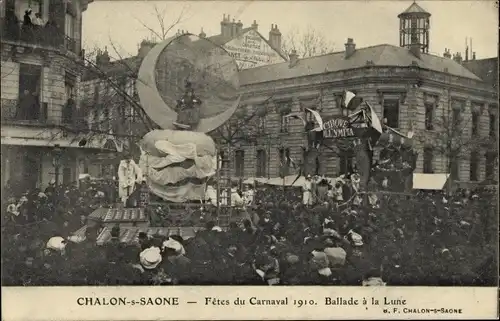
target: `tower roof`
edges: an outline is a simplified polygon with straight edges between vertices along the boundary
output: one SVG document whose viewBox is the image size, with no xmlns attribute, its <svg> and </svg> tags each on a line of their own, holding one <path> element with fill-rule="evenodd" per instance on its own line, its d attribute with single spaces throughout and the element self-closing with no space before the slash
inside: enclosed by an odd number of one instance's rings
<svg viewBox="0 0 500 321">
<path fill-rule="evenodd" d="M 398 15 L 398 18 L 410 16 L 416 16 L 429 17 L 432 15 L 426 11 L 421 7 L 414 1 L 411 6 L 406 9 L 405 11 Z"/>
</svg>

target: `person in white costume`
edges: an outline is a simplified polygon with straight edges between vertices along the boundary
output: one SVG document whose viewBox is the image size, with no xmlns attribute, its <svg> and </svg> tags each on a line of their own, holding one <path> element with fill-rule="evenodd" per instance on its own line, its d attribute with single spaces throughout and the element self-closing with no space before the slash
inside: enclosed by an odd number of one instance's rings
<svg viewBox="0 0 500 321">
<path fill-rule="evenodd" d="M 245 205 L 244 198 L 241 197 L 238 192 L 236 188 L 232 188 L 231 191 L 231 206 L 234 207 L 242 207 Z"/>
<path fill-rule="evenodd" d="M 142 172 L 138 165 L 135 163 L 130 154 L 127 154 L 125 159 L 120 161 L 120 164 L 118 170 L 118 180 L 119 185 L 118 189 L 119 195 L 124 206 L 126 206 L 127 199 L 131 195 L 135 188 L 136 183 L 139 184 L 142 182 Z"/>
<path fill-rule="evenodd" d="M 303 194 L 303 204 L 306 205 L 311 205 L 313 204 L 312 191 L 312 184 L 311 177 L 312 176 L 308 175 L 305 180 L 302 186 Z"/>
</svg>

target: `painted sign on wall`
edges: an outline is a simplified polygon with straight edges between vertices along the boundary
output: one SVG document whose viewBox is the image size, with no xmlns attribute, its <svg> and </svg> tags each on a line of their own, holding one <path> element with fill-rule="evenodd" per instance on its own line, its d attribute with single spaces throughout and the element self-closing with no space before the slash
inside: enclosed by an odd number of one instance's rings
<svg viewBox="0 0 500 321">
<path fill-rule="evenodd" d="M 250 30 L 249 31 L 230 41 L 224 45 L 225 50 L 235 59 L 238 65 L 239 69 L 246 69 L 269 64 L 284 62 L 286 60 L 278 54 L 267 42 L 267 41 L 260 36 L 256 30 Z"/>
</svg>

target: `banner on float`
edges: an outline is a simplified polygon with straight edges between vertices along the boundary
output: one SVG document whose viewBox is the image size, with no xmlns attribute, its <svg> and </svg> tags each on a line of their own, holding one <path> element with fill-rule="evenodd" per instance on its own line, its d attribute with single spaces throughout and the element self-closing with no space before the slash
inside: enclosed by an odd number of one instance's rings
<svg viewBox="0 0 500 321">
<path fill-rule="evenodd" d="M 326 138 L 340 139 L 345 138 L 361 137 L 367 132 L 368 126 L 366 122 L 362 121 L 353 121 L 350 117 L 346 116 L 334 116 L 334 117 L 324 122 L 323 127 L 323 137 Z"/>
<path fill-rule="evenodd" d="M 40 320 L 205 320 L 310 319 L 314 320 L 353 319 L 497 319 L 498 291 L 497 287 L 398 287 L 382 286 L 376 287 L 294 286 L 263 286 L 259 287 L 229 286 L 161 286 L 139 287 L 135 286 L 109 287 L 2 287 L 2 319 L 10 321 Z"/>
</svg>

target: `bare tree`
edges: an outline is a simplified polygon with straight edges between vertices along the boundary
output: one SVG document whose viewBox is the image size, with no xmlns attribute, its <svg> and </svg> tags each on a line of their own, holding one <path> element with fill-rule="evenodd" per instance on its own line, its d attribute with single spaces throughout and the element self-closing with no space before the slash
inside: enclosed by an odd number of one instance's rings
<svg viewBox="0 0 500 321">
<path fill-rule="evenodd" d="M 138 97 L 135 87 L 135 82 L 139 81 L 137 75 L 141 60 L 140 56 L 125 57 L 120 53 L 124 51 L 110 36 L 109 41 L 111 52 L 105 51 L 109 58 L 104 64 L 94 60 L 98 55 L 102 55 L 103 51 L 97 47 L 87 51 L 85 61 L 84 77 L 81 85 L 83 93 L 81 113 L 84 120 L 79 122 L 85 124 L 78 129 L 85 129 L 88 136 L 108 134 L 124 138 L 130 141 L 137 140 L 150 130 L 157 127 L 140 106 Z M 158 26 L 149 25 L 137 19 L 145 29 L 149 30 L 156 41 L 164 40 L 171 34 L 173 29 L 184 20 L 189 10 L 189 6 L 184 5 L 179 13 L 172 19 L 168 18 L 168 6 L 161 8 L 154 4 L 154 17 Z"/>
<path fill-rule="evenodd" d="M 137 18 L 136 19 L 145 29 L 149 30 L 154 37 L 159 41 L 164 40 L 170 35 L 173 29 L 187 19 L 186 16 L 189 10 L 189 6 L 184 5 L 178 15 L 171 19 L 167 18 L 168 10 L 168 6 L 165 5 L 163 8 L 160 8 L 156 5 L 154 5 L 154 13 L 155 19 L 159 26 L 155 27 L 150 25 Z"/>
<path fill-rule="evenodd" d="M 326 38 L 326 36 L 320 31 L 311 26 L 307 26 L 307 29 L 302 30 L 295 25 L 287 34 L 282 41 L 282 52 L 289 55 L 292 50 L 296 51 L 299 57 L 304 58 L 325 54 L 330 53 L 334 51 L 334 44 Z"/>
<path fill-rule="evenodd" d="M 458 180 L 460 168 L 460 164 L 462 160 L 469 160 L 476 163 L 478 167 L 479 160 L 473 158 L 485 153 L 484 152 L 485 147 L 492 148 L 496 148 L 493 137 L 487 138 L 481 136 L 479 118 L 480 111 L 469 111 L 465 110 L 465 102 L 461 101 L 454 103 L 450 100 L 448 104 L 442 108 L 439 108 L 435 111 L 437 115 L 430 121 L 431 113 L 428 113 L 425 126 L 427 130 L 422 133 L 417 133 L 415 140 L 419 142 L 432 153 L 432 157 L 439 156 L 446 160 L 446 171 L 451 174 L 452 180 Z"/>
</svg>

